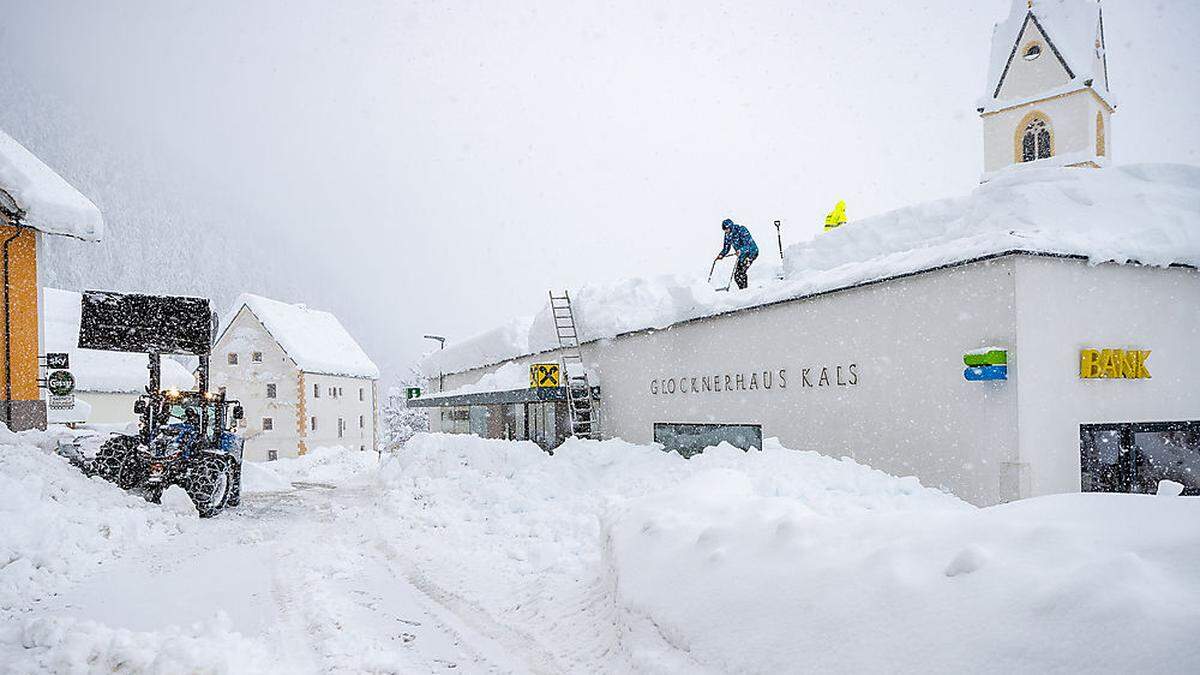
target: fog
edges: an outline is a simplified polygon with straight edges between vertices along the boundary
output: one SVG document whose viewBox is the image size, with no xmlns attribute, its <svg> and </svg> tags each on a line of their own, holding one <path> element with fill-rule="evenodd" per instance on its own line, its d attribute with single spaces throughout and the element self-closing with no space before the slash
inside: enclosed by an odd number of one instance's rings
<svg viewBox="0 0 1200 675">
<path fill-rule="evenodd" d="M 0 5 L 0 126 L 97 202 L 110 230 L 102 245 L 56 239 L 49 250 L 49 282 L 62 286 L 202 294 L 224 307 L 241 290 L 334 311 L 394 382 L 430 344 L 420 336 L 433 331 L 455 341 L 538 307 L 548 290 L 635 275 L 675 272 L 705 275 L 720 244 L 719 221 L 728 216 L 751 227 L 767 253 L 776 253 L 772 221 L 782 219 L 784 244 L 816 236 L 824 213 L 840 198 L 848 201 L 850 221 L 907 204 L 969 192 L 983 168 L 976 100 L 983 91 L 992 25 L 1007 15 L 1009 0 L 550 3 L 482 2 L 2 1 Z M 1200 2 L 1105 0 L 1104 7 L 1111 87 L 1118 100 L 1111 151 L 1116 162 L 1200 162 L 1200 45 Z"/>
</svg>

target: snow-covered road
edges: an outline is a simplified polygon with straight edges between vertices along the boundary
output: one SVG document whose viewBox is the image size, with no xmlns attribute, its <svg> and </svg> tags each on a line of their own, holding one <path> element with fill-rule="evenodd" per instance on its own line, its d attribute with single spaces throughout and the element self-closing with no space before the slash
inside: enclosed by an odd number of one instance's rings
<svg viewBox="0 0 1200 675">
<path fill-rule="evenodd" d="M 267 645 L 274 665 L 289 672 L 331 672 L 466 673 L 555 672 L 550 662 L 525 651 L 526 643 L 477 611 L 467 611 L 420 576 L 410 581 L 412 566 L 395 544 L 394 533 L 372 508 L 372 494 L 367 488 L 302 483 L 292 492 L 248 494 L 242 506 L 173 539 L 172 545 L 136 551 L 127 557 L 97 567 L 92 577 L 43 605 L 42 612 L 101 623 L 113 628 L 152 633 L 168 627 L 201 624 L 218 618 L 225 628 Z"/>
</svg>

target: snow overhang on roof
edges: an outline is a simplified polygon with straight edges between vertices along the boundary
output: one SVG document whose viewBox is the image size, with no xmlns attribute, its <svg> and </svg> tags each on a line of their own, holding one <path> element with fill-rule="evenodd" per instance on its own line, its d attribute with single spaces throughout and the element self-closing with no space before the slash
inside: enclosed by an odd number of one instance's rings
<svg viewBox="0 0 1200 675">
<path fill-rule="evenodd" d="M 312 309 L 300 304 L 290 304 L 247 293 L 239 296 L 222 322 L 218 342 L 224 337 L 225 333 L 244 307 L 251 312 L 301 370 L 307 373 L 374 379 L 379 378 L 379 369 L 333 314 Z"/>
<path fill-rule="evenodd" d="M 21 224 L 47 234 L 68 236 L 90 241 L 100 241 L 103 236 L 103 220 L 99 209 L 88 199 L 16 141 L 0 131 L 0 207 L 9 212 L 9 216 Z"/>
<path fill-rule="evenodd" d="M 716 292 L 700 278 L 669 276 L 586 286 L 570 291 L 580 340 L 586 342 L 830 292 L 1014 252 L 1083 258 L 1093 264 L 1112 262 L 1158 266 L 1185 265 L 1200 268 L 1200 167 L 1177 165 L 1138 165 L 1103 169 L 1049 167 L 999 172 L 967 196 L 914 205 L 852 223 L 786 249 L 784 280 L 759 281 L 741 292 Z M 465 371 L 558 347 L 548 304 L 533 319 L 522 319 L 430 353 L 420 365 L 427 375 Z"/>
<path fill-rule="evenodd" d="M 1039 98 L 1090 89 L 1111 109 L 1116 107 L 1116 100 L 1108 89 L 1102 10 L 1098 0 L 1013 0 L 1009 16 L 994 27 L 986 90 L 978 105 L 980 112 L 987 113 L 1018 105 L 1024 101 L 999 99 L 1001 86 L 1012 61 L 1018 57 L 1019 41 L 1028 24 L 1033 24 L 1046 35 L 1053 56 L 1061 62 L 1071 78 L 1068 84 Z"/>
</svg>

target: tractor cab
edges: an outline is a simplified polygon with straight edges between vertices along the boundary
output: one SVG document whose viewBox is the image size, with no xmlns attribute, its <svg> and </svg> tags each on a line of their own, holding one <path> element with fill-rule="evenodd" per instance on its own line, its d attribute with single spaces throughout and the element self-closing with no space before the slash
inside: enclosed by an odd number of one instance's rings
<svg viewBox="0 0 1200 675">
<path fill-rule="evenodd" d="M 242 440 L 236 434 L 237 423 L 245 415 L 238 401 L 226 400 L 222 393 L 167 390 L 156 396 L 143 396 L 135 403 L 134 412 L 141 416 L 141 436 L 154 457 L 184 456 L 198 448 L 211 449 L 241 457 Z"/>
</svg>

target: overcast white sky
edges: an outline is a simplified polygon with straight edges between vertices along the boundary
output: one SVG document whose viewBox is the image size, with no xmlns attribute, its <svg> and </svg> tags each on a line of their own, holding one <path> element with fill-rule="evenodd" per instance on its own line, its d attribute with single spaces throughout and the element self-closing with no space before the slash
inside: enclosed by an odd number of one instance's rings
<svg viewBox="0 0 1200 675">
<path fill-rule="evenodd" d="M 547 290 L 633 275 L 676 272 L 704 275 L 720 243 L 719 221 L 728 216 L 748 225 L 768 252 L 775 253 L 772 219 L 783 219 L 785 243 L 813 236 L 836 198 L 847 199 L 851 220 L 910 203 L 968 192 L 977 182 L 982 160 L 975 101 L 983 89 L 991 27 L 1007 13 L 1010 0 L 812 0 L 713 2 L 515 2 L 119 1 L 0 1 L 0 84 L 5 92 L 0 125 L 71 179 L 104 156 L 141 158 L 96 191 L 143 191 L 108 217 L 114 229 L 127 209 L 212 211 L 268 244 L 240 251 L 237 236 L 224 244 L 244 260 L 271 259 L 271 274 L 245 276 L 246 289 L 333 310 L 392 374 L 425 350 L 420 334 L 437 331 L 453 341 L 537 308 Z M 1121 104 L 1113 123 L 1113 156 L 1118 163 L 1161 161 L 1200 164 L 1200 1 L 1105 0 L 1111 85 Z M 146 186 L 150 174 L 177 194 L 168 205 Z M 87 152 L 67 151 L 73 134 L 90 138 Z M 91 194 L 102 208 L 123 195 Z"/>
</svg>

